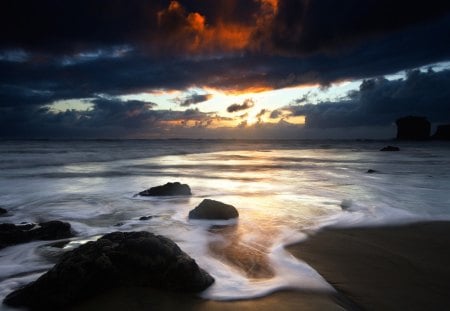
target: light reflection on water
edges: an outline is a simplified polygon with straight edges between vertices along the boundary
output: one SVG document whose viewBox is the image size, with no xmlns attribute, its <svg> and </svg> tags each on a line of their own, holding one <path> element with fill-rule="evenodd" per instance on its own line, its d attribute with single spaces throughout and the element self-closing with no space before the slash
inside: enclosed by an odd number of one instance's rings
<svg viewBox="0 0 450 311">
<path fill-rule="evenodd" d="M 348 147 L 290 148 L 264 145 L 260 146 L 245 145 L 242 149 L 226 146 L 225 151 L 199 152 L 192 146 L 174 155 L 156 155 L 149 152 L 149 156 L 136 156 L 138 151 L 105 147 L 99 161 L 89 147 L 86 152 L 78 150 L 78 154 L 55 152 L 56 161 L 45 162 L 38 153 L 25 154 L 25 162 L 29 164 L 36 160 L 36 165 L 23 166 L 6 163 L 0 174 L 0 200 L 11 213 L 2 220 L 6 222 L 39 221 L 57 219 L 69 221 L 79 234 L 72 244 L 112 231 L 146 230 L 170 237 L 217 278 L 210 298 L 229 298 L 239 294 L 258 295 L 282 286 L 327 288 L 320 279 L 297 262 L 292 262 L 279 248 L 282 244 L 299 238 L 298 232 L 341 217 L 357 222 L 373 217 L 382 222 L 392 215 L 390 207 L 427 216 L 434 215 L 449 215 L 448 180 L 450 176 L 448 148 L 434 148 L 428 154 L 414 150 L 392 155 L 381 154 L 369 144 L 361 146 L 355 144 Z M 234 205 L 240 212 L 238 223 L 229 225 L 192 222 L 187 219 L 188 213 L 206 197 Z M 179 181 L 190 185 L 194 196 L 187 198 L 145 198 L 133 196 L 139 191 L 171 181 Z M 20 254 L 27 253 L 27 260 L 23 262 L 21 272 L 42 270 L 42 257 L 39 252 L 25 251 L 25 246 L 15 246 L 1 252 L 0 262 L 7 265 Z M 11 277 L 18 273 L 12 269 L 0 272 L 0 280 L 10 280 L 0 284 L 2 296 L 10 290 L 7 284 L 18 284 L 20 280 L 11 281 Z M 364 172 L 370 168 L 380 170 L 380 174 L 369 175 Z M 340 204 L 345 199 L 347 203 L 349 210 L 343 211 Z M 129 152 L 131 156 L 115 156 L 117 152 Z M 154 217 L 144 222 L 138 218 L 149 215 Z M 402 193 L 402 200 L 398 201 L 398 193 Z M 297 276 L 294 281 L 289 275 Z"/>
</svg>

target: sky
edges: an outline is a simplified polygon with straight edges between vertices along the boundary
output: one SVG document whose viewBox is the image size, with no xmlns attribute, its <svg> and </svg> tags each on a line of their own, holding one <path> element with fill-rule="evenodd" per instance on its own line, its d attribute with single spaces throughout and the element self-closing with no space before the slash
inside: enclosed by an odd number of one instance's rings
<svg viewBox="0 0 450 311">
<path fill-rule="evenodd" d="M 450 122 L 450 1 L 325 0 L 84 0 L 3 0 L 0 6 L 0 139 L 40 138 L 53 139 L 143 138 L 320 139 L 391 138 L 395 136 L 395 119 L 409 115 L 426 116 L 434 125 Z"/>
</svg>

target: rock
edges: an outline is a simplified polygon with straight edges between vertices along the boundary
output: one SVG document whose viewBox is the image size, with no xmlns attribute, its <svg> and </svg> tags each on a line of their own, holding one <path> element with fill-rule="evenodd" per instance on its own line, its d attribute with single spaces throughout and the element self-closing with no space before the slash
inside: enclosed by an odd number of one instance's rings
<svg viewBox="0 0 450 311">
<path fill-rule="evenodd" d="M 187 184 L 182 184 L 178 182 L 173 182 L 175 183 L 167 183 L 164 185 L 160 186 L 152 187 L 139 193 L 139 195 L 144 196 L 163 196 L 188 195 L 192 195 L 190 188 Z"/>
<path fill-rule="evenodd" d="M 50 221 L 37 224 L 26 223 L 17 225 L 6 223 L 0 224 L 0 249 L 7 246 L 29 242 L 33 240 L 54 240 L 68 238 L 73 236 L 70 224 L 65 222 L 57 221 Z"/>
<path fill-rule="evenodd" d="M 368 169 L 366 173 L 371 174 L 379 172 L 377 171 L 372 169 Z"/>
<path fill-rule="evenodd" d="M 214 219 L 225 220 L 239 217 L 239 214 L 236 208 L 231 205 L 226 204 L 221 202 L 209 199 L 204 199 L 197 207 L 189 212 L 189 219 Z"/>
<path fill-rule="evenodd" d="M 397 140 L 425 140 L 430 138 L 430 132 L 431 126 L 429 121 L 425 117 L 413 116 L 409 116 L 401 118 L 396 120 L 397 130 Z"/>
<path fill-rule="evenodd" d="M 74 305 L 87 298 L 92 297 L 109 289 L 128 286 L 149 287 L 186 292 L 196 292 L 204 290 L 215 281 L 208 273 L 201 269 L 193 259 L 186 254 L 170 239 L 147 232 L 115 232 L 106 235 L 94 242 L 89 242 L 63 255 L 58 263 L 50 270 L 35 281 L 9 294 L 3 302 L 9 306 L 43 310 L 61 310 Z"/>
<path fill-rule="evenodd" d="M 446 124 L 442 125 L 438 125 L 437 129 L 435 133 L 432 138 L 438 140 L 450 140 L 450 124 Z"/>
<path fill-rule="evenodd" d="M 382 151 L 400 151 L 400 148 L 398 147 L 392 146 L 388 145 L 390 146 L 383 147 L 383 148 L 379 150 Z"/>
<path fill-rule="evenodd" d="M 3 208 L 0 208 L 0 215 L 3 215 L 7 213 L 7 210 Z"/>
<path fill-rule="evenodd" d="M 144 221 L 149 220 L 153 218 L 153 216 L 143 216 L 139 218 L 139 220 Z"/>
</svg>

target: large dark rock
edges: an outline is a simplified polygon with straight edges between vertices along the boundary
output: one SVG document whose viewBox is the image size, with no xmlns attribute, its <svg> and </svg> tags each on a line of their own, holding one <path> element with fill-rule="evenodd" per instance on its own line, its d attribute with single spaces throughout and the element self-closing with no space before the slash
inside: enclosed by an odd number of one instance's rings
<svg viewBox="0 0 450 311">
<path fill-rule="evenodd" d="M 445 124 L 443 125 L 439 125 L 437 128 L 435 133 L 432 138 L 434 139 L 441 140 L 450 140 L 450 124 Z"/>
<path fill-rule="evenodd" d="M 191 195 L 191 191 L 189 186 L 186 184 L 182 184 L 178 182 L 173 182 L 175 183 L 167 183 L 164 185 L 160 186 L 152 187 L 139 193 L 139 195 L 144 196 L 162 196 L 187 195 Z"/>
<path fill-rule="evenodd" d="M 400 118 L 396 120 L 397 130 L 397 139 L 402 140 L 425 140 L 430 138 L 430 132 L 431 126 L 429 121 L 425 117 L 411 116 Z"/>
<path fill-rule="evenodd" d="M 197 292 L 203 290 L 212 284 L 214 280 L 210 275 L 199 267 L 193 259 L 186 254 L 170 239 L 147 232 L 115 232 L 106 235 L 94 242 L 89 242 L 63 255 L 59 262 L 50 270 L 35 281 L 9 294 L 4 300 L 5 304 L 16 307 L 25 307 L 35 310 L 62 310 L 66 307 L 75 305 L 85 299 L 96 295 L 109 289 L 126 286 L 140 286 L 187 292 Z"/>
<path fill-rule="evenodd" d="M 389 146 L 391 145 L 387 146 L 386 146 L 379 150 L 382 151 L 400 151 L 400 148 L 395 146 Z"/>
<path fill-rule="evenodd" d="M 52 240 L 68 238 L 73 236 L 70 224 L 65 222 L 57 221 L 50 221 L 37 224 L 20 224 L 18 225 L 7 223 L 0 224 L 0 249 L 12 245 L 29 242 L 33 240 Z"/>
<path fill-rule="evenodd" d="M 210 219 L 210 220 L 214 219 L 225 220 L 239 217 L 239 214 L 237 210 L 234 206 L 230 205 L 217 201 L 209 199 L 204 199 L 197 207 L 189 212 L 189 218 L 194 219 Z"/>
<path fill-rule="evenodd" d="M 3 208 L 0 207 L 0 215 L 3 215 L 7 213 L 7 210 Z"/>
</svg>

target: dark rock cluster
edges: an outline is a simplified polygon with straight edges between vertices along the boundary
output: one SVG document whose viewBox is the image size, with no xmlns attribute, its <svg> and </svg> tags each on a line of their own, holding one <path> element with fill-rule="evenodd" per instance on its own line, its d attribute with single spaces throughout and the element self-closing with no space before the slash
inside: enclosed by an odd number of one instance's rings
<svg viewBox="0 0 450 311">
<path fill-rule="evenodd" d="M 52 240 L 68 238 L 72 237 L 73 235 L 70 224 L 65 222 L 57 221 L 50 221 L 37 224 L 30 223 L 17 225 L 8 223 L 0 224 L 0 249 L 12 245 L 29 242 L 35 240 Z"/>
<path fill-rule="evenodd" d="M 175 291 L 196 292 L 203 290 L 212 284 L 214 280 L 208 273 L 201 269 L 193 259 L 186 254 L 170 239 L 147 232 L 115 232 L 106 235 L 94 242 L 89 242 L 63 255 L 60 261 L 50 270 L 34 282 L 9 294 L 4 300 L 5 304 L 16 307 L 25 307 L 35 310 L 61 310 L 65 307 L 75 305 L 85 299 L 110 289 L 125 286 L 145 286 Z"/>
<path fill-rule="evenodd" d="M 436 131 L 434 135 L 430 136 L 431 124 L 426 117 L 418 116 L 406 116 L 396 120 L 397 130 L 397 140 L 427 140 L 431 139 L 436 140 L 450 140 L 450 124 L 444 124 L 438 125 Z"/>
</svg>

